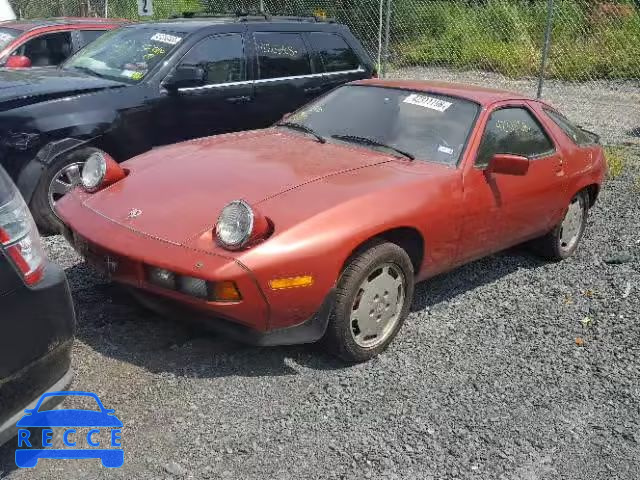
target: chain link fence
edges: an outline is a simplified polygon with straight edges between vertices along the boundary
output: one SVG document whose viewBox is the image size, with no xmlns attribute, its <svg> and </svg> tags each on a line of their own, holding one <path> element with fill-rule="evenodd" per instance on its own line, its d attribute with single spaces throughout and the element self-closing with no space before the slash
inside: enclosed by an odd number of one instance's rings
<svg viewBox="0 0 640 480">
<path fill-rule="evenodd" d="M 153 2 L 154 20 L 185 12 L 232 13 L 240 10 L 250 12 L 263 11 L 273 15 L 327 16 L 348 25 L 377 63 L 382 76 L 394 78 L 414 78 L 463 82 L 508 89 L 543 98 L 560 108 L 584 126 L 597 131 L 609 142 L 638 142 L 632 132 L 640 127 L 640 0 L 333 0 L 146 0 Z M 22 18 L 58 16 L 103 16 L 147 20 L 138 16 L 136 0 L 11 0 L 15 12 Z"/>
</svg>

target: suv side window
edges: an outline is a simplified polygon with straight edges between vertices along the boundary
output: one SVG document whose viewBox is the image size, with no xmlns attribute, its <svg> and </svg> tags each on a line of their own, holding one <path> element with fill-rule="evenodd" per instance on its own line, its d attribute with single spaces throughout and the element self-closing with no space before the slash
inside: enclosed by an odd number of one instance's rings
<svg viewBox="0 0 640 480">
<path fill-rule="evenodd" d="M 333 72 L 353 70 L 357 69 L 360 65 L 359 59 L 355 53 L 343 38 L 336 34 L 330 33 L 312 32 L 309 36 L 312 47 L 320 56 L 326 72 Z"/>
<path fill-rule="evenodd" d="M 594 143 L 594 139 L 588 134 L 572 123 L 564 116 L 558 112 L 550 109 L 544 108 L 545 112 L 554 123 L 577 145 L 585 145 Z"/>
<path fill-rule="evenodd" d="M 54 66 L 58 65 L 68 58 L 72 52 L 71 32 L 56 32 L 54 33 L 46 34 L 33 38 L 22 45 L 13 53 L 26 56 L 31 60 L 32 66 Z"/>
<path fill-rule="evenodd" d="M 203 68 L 205 75 L 204 85 L 214 85 L 241 81 L 245 80 L 245 69 L 244 42 L 241 34 L 229 34 L 205 38 L 193 47 L 180 61 L 180 65 Z"/>
<path fill-rule="evenodd" d="M 486 167 L 491 157 L 497 153 L 520 155 L 528 158 L 537 157 L 552 153 L 554 149 L 553 144 L 538 122 L 527 109 L 520 107 L 507 107 L 494 111 L 489 118 L 475 164 L 478 167 Z"/>
<path fill-rule="evenodd" d="M 254 34 L 259 70 L 259 79 L 265 79 L 294 76 L 311 74 L 310 56 L 301 34 L 297 33 L 258 32 Z"/>
</svg>

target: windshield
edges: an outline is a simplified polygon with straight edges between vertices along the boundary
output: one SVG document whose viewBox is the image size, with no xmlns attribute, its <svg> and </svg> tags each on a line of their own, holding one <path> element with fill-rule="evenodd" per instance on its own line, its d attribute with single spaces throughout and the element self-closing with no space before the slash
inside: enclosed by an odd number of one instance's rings
<svg viewBox="0 0 640 480">
<path fill-rule="evenodd" d="M 185 35 L 181 32 L 172 32 L 149 28 L 125 28 L 110 32 L 102 36 L 72 57 L 62 66 L 63 69 L 72 70 L 79 70 L 92 75 L 133 83 L 139 82 L 181 42 Z"/>
<path fill-rule="evenodd" d="M 351 85 L 338 88 L 327 95 L 295 112 L 286 120 L 303 125 L 324 138 L 358 144 L 365 148 L 377 149 L 386 146 L 416 159 L 456 165 L 475 121 L 480 106 L 470 101 L 426 92 L 415 92 L 393 88 Z"/>
<path fill-rule="evenodd" d="M 14 29 L 8 28 L 0 28 L 0 50 L 2 50 L 6 47 L 15 39 L 21 34 L 21 31 Z"/>
</svg>

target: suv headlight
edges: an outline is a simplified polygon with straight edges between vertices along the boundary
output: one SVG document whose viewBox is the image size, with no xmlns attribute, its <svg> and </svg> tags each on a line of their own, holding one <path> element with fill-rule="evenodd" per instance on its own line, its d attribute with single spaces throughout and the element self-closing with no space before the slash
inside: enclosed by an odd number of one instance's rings
<svg viewBox="0 0 640 480">
<path fill-rule="evenodd" d="M 242 248 L 256 240 L 263 238 L 269 233 L 269 224 L 268 220 L 243 200 L 234 200 L 225 206 L 222 210 L 217 221 L 215 231 L 218 242 L 225 248 L 229 250 L 237 250 Z"/>
</svg>

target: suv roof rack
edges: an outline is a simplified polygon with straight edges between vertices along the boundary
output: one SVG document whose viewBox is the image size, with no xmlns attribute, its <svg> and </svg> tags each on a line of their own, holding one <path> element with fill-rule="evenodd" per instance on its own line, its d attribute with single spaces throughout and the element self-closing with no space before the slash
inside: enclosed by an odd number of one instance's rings
<svg viewBox="0 0 640 480">
<path fill-rule="evenodd" d="M 226 18 L 233 19 L 240 22 L 244 22 L 254 20 L 259 20 L 270 21 L 274 20 L 285 21 L 312 22 L 316 22 L 335 23 L 334 20 L 326 19 L 317 15 L 309 16 L 272 16 L 265 12 L 251 12 L 240 10 L 238 10 L 233 13 L 228 13 L 224 14 L 205 12 L 182 12 L 178 14 L 171 15 L 170 18 L 183 18 L 187 19 L 198 18 L 215 18 L 222 19 Z"/>
</svg>

